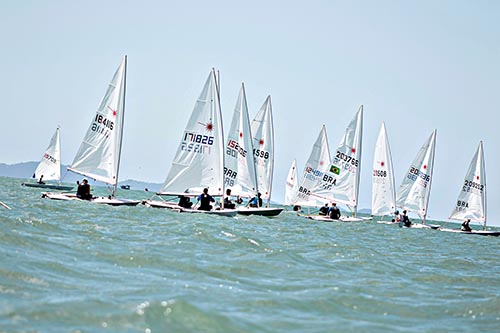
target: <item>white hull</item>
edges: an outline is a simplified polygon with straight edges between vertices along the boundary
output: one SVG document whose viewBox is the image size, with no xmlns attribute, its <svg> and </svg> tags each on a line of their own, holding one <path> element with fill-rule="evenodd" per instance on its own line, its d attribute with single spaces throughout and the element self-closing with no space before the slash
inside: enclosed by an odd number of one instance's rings
<svg viewBox="0 0 500 333">
<path fill-rule="evenodd" d="M 148 207 L 155 208 L 159 208 L 174 209 L 180 211 L 181 207 L 176 203 L 167 201 L 155 200 L 145 200 L 141 203 Z"/>
<path fill-rule="evenodd" d="M 83 200 L 79 198 L 73 193 L 62 193 L 46 192 L 42 192 L 42 198 L 46 198 L 54 200 L 70 201 L 74 200 L 81 201 L 87 201 L 99 204 L 105 204 L 115 206 L 124 206 L 122 205 L 131 206 L 135 206 L 141 202 L 138 200 L 133 200 L 111 197 L 95 197 L 90 200 Z"/>
<path fill-rule="evenodd" d="M 336 220 L 331 218 L 327 216 L 311 215 L 303 215 L 308 218 L 316 221 L 329 222 L 367 222 L 372 220 L 372 218 L 357 217 L 353 217 L 341 216 L 340 219 Z"/>
<path fill-rule="evenodd" d="M 410 227 L 407 227 L 402 224 L 402 222 L 399 223 L 400 227 L 407 228 L 424 229 L 433 229 L 435 230 L 439 228 L 440 226 L 441 225 L 428 224 L 416 223 L 412 223 Z"/>
<path fill-rule="evenodd" d="M 193 209 L 180 208 L 180 212 L 185 213 L 196 213 L 213 215 L 220 216 L 230 217 L 234 217 L 238 214 L 238 210 L 234 209 L 213 210 L 209 211 Z"/>
<path fill-rule="evenodd" d="M 497 237 L 500 236 L 500 231 L 491 231 L 477 230 L 473 230 L 469 232 L 468 231 L 464 231 L 460 229 L 455 229 L 439 228 L 438 230 L 446 232 L 458 233 L 463 234 L 471 234 L 487 236 L 493 236 Z"/>
<path fill-rule="evenodd" d="M 250 215 L 271 216 L 276 216 L 280 214 L 283 210 L 283 208 L 262 207 L 261 208 L 247 207 L 239 207 L 238 210 L 238 214 L 245 215 Z"/>
</svg>

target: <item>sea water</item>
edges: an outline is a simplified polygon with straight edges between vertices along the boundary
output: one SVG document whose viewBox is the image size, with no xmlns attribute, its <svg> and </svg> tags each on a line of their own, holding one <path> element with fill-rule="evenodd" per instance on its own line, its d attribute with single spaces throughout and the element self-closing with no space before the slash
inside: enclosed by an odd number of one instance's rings
<svg viewBox="0 0 500 333">
<path fill-rule="evenodd" d="M 285 211 L 275 218 L 254 216 L 231 218 L 182 213 L 144 207 L 115 207 L 75 201 L 67 202 L 42 199 L 38 189 L 20 187 L 20 179 L 0 178 L 0 200 L 11 206 L 13 210 L 0 209 L 0 332 L 500 332 L 500 238 L 449 233 L 426 229 L 408 229 L 373 222 L 353 223 L 328 223 L 309 220 L 291 211 Z M 135 199 L 148 199 L 152 194 L 143 191 L 121 190 L 118 196 Z M 93 188 L 95 192 L 106 194 L 106 189 Z"/>
</svg>

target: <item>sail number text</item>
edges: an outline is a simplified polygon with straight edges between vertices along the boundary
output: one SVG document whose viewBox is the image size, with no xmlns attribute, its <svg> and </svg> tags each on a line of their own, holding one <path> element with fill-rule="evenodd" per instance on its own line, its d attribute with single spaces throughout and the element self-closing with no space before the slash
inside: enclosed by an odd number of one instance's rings
<svg viewBox="0 0 500 333">
<path fill-rule="evenodd" d="M 256 157 L 264 158 L 265 159 L 269 159 L 270 153 L 266 151 L 258 149 L 253 149 L 254 155 Z"/>
<path fill-rule="evenodd" d="M 348 164 L 350 164 L 356 167 L 360 166 L 359 165 L 359 160 L 358 160 L 339 151 L 337 151 L 336 154 L 336 159 L 338 159 L 338 161 L 344 161 Z"/>
<path fill-rule="evenodd" d="M 105 132 L 106 130 L 106 135 L 108 135 L 108 129 L 112 131 L 114 127 L 114 122 L 110 120 L 99 114 L 96 114 L 94 121 L 92 124 L 91 129 L 93 131 L 100 134 Z"/>
<path fill-rule="evenodd" d="M 47 153 L 44 154 L 44 159 L 45 159 L 52 163 L 56 163 L 57 161 L 56 159 L 49 154 Z"/>
<path fill-rule="evenodd" d="M 463 192 L 468 192 L 477 194 L 481 194 L 482 193 L 484 189 L 484 185 L 482 184 L 476 183 L 472 181 L 468 180 L 465 180 L 463 188 Z"/>
<path fill-rule="evenodd" d="M 242 157 L 246 157 L 247 151 L 242 147 L 236 141 L 232 139 L 231 138 L 228 142 L 226 152 L 226 154 L 233 157 L 237 157 L 239 153 Z"/>
<path fill-rule="evenodd" d="M 225 184 L 229 186 L 234 186 L 234 183 L 238 173 L 226 167 L 224 167 L 224 172 Z"/>
<path fill-rule="evenodd" d="M 376 177 L 387 177 L 387 171 L 385 170 L 373 170 L 373 176 Z"/>
</svg>

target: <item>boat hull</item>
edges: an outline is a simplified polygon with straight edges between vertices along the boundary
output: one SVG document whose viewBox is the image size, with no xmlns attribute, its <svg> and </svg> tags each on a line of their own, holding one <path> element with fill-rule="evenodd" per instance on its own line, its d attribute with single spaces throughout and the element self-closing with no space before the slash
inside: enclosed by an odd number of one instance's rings
<svg viewBox="0 0 500 333">
<path fill-rule="evenodd" d="M 205 214 L 220 216 L 230 217 L 234 217 L 238 214 L 238 210 L 234 209 L 213 210 L 209 211 L 192 209 L 180 208 L 180 212 L 184 213 Z"/>
<path fill-rule="evenodd" d="M 409 227 L 405 226 L 404 226 L 402 222 L 399 222 L 399 226 L 403 228 L 407 228 L 424 229 L 431 229 L 436 230 L 440 228 L 440 225 L 428 224 L 416 223 L 412 223 Z"/>
<path fill-rule="evenodd" d="M 311 215 L 304 215 L 305 217 L 316 221 L 329 222 L 367 222 L 372 220 L 372 218 L 356 217 L 341 216 L 341 218 L 337 220 L 331 218 L 327 216 Z"/>
<path fill-rule="evenodd" d="M 52 200 L 71 201 L 75 200 L 80 201 L 85 201 L 92 202 L 98 204 L 103 204 L 115 206 L 136 206 L 142 201 L 138 200 L 134 200 L 112 197 L 95 197 L 89 200 L 83 200 L 79 198 L 73 193 L 64 193 L 42 192 L 42 198 L 47 198 Z"/>
<path fill-rule="evenodd" d="M 21 185 L 23 186 L 35 188 L 40 188 L 56 190 L 67 191 L 73 190 L 74 186 L 63 185 L 51 184 L 28 183 L 22 183 Z"/>
<path fill-rule="evenodd" d="M 250 215 L 268 216 L 269 217 L 274 216 L 278 216 L 283 210 L 283 208 L 262 207 L 261 208 L 247 207 L 239 207 L 238 210 L 238 214 L 245 215 L 247 216 Z"/>
<path fill-rule="evenodd" d="M 181 207 L 177 204 L 172 202 L 157 200 L 145 200 L 141 202 L 144 205 L 151 208 L 159 208 L 172 209 L 180 211 Z"/>
<path fill-rule="evenodd" d="M 477 230 L 468 231 L 464 231 L 460 229 L 455 229 L 439 228 L 440 231 L 456 233 L 465 234 L 471 234 L 477 235 L 490 236 L 499 237 L 500 235 L 500 231 Z"/>
</svg>

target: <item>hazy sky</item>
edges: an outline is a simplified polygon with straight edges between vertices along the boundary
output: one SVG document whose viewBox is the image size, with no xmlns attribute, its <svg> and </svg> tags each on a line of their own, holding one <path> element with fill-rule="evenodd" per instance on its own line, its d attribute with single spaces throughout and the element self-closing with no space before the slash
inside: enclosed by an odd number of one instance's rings
<svg viewBox="0 0 500 333">
<path fill-rule="evenodd" d="M 430 219 L 446 219 L 455 203 L 468 166 L 480 140 L 484 141 L 487 178 L 489 224 L 500 225 L 500 156 L 497 152 L 500 141 L 499 117 L 500 63 L 500 2 L 496 1 L 233 1 L 30 1 L 0 0 L 0 33 L 2 44 L 0 55 L 1 163 L 39 160 L 57 125 L 61 125 L 62 163 L 70 164 L 111 79 L 124 54 L 128 54 L 128 72 L 124 137 L 120 177 L 161 183 L 165 178 L 196 99 L 211 68 L 220 69 L 223 122 L 229 127 L 241 81 L 245 83 L 251 119 L 256 114 L 268 94 L 272 95 L 276 151 L 273 199 L 282 202 L 287 171 L 294 157 L 302 169 L 322 124 L 326 124 L 332 151 L 339 144 L 346 126 L 360 105 L 364 105 L 364 126 L 360 208 L 369 208 L 371 204 L 371 173 L 374 148 L 381 122 L 386 122 L 394 162 L 396 183 L 398 187 L 417 151 L 436 127 L 437 139 L 434 178 L 428 211 Z"/>
</svg>

